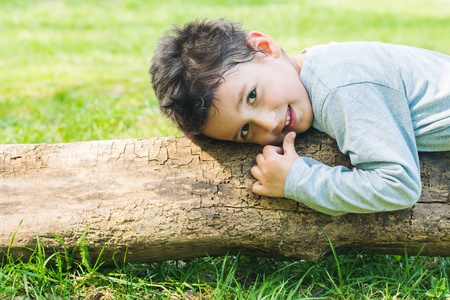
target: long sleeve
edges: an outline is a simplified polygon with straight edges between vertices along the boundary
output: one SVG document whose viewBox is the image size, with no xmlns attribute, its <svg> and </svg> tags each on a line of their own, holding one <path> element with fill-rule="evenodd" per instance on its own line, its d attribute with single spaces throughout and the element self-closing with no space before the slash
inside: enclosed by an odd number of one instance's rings
<svg viewBox="0 0 450 300">
<path fill-rule="evenodd" d="M 300 76 L 310 98 L 314 113 L 313 127 L 329 135 L 336 140 L 341 151 L 349 155 L 354 169 L 339 167 L 332 168 L 312 159 L 299 157 L 290 170 L 285 183 L 285 197 L 299 201 L 316 210 L 333 215 L 348 213 L 364 213 L 402 209 L 412 206 L 420 197 L 421 188 L 418 151 L 450 151 L 450 56 L 412 47 L 379 43 L 351 42 L 316 46 L 306 50 L 307 55 Z"/>
<path fill-rule="evenodd" d="M 301 202 L 318 211 L 332 215 L 338 215 L 346 213 L 365 213 L 400 209 L 410 207 L 419 199 L 421 189 L 417 150 L 415 144 L 414 133 L 410 119 L 407 100 L 402 92 L 377 84 L 364 82 L 341 87 L 331 90 L 325 100 L 319 116 L 323 118 L 324 127 L 331 129 L 327 133 L 336 139 L 339 147 L 343 153 L 348 154 L 355 168 L 351 170 L 341 166 L 330 167 L 312 159 L 303 157 L 298 158 L 290 170 L 285 185 L 285 196 Z M 388 97 L 389 101 L 384 100 Z"/>
</svg>

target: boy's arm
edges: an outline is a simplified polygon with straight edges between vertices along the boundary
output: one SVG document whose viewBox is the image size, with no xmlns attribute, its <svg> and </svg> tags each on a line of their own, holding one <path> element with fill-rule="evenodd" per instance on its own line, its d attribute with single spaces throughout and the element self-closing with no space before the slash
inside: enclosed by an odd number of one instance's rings
<svg viewBox="0 0 450 300">
<path fill-rule="evenodd" d="M 338 215 L 346 213 L 363 213 L 403 209 L 411 206 L 419 199 L 421 189 L 418 156 L 407 99 L 402 92 L 382 86 L 364 83 L 343 87 L 331 92 L 323 108 L 323 126 L 329 134 L 335 137 L 342 152 L 349 155 L 354 167 L 353 171 L 341 166 L 332 168 L 310 158 L 299 157 L 292 166 L 285 181 L 285 197 L 297 200 L 314 209 L 332 215 Z"/>
</svg>

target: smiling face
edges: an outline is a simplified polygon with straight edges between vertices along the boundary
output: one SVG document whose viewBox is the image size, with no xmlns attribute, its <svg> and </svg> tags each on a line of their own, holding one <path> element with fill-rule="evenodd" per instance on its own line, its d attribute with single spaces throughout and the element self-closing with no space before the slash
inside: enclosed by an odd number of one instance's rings
<svg viewBox="0 0 450 300">
<path fill-rule="evenodd" d="M 254 60 L 239 65 L 224 75 L 224 81 L 218 88 L 215 93 L 214 107 L 210 108 L 209 114 L 203 134 L 215 139 L 233 141 L 245 143 L 255 143 L 263 145 L 281 143 L 285 135 L 292 131 L 299 133 L 303 132 L 310 128 L 313 118 L 313 114 L 309 97 L 300 79 L 301 56 L 291 59 L 283 54 L 263 49 L 268 55 L 257 53 Z"/>
</svg>

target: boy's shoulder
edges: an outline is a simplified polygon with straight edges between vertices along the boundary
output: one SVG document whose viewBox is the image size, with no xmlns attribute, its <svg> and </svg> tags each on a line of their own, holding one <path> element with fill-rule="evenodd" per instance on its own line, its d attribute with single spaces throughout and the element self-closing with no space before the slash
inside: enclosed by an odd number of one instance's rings
<svg viewBox="0 0 450 300">
<path fill-rule="evenodd" d="M 385 85 L 390 85 L 389 79 L 396 77 L 396 70 L 392 63 L 396 56 L 401 54 L 400 46 L 380 43 L 378 42 L 351 42 L 339 43 L 334 42 L 327 44 L 314 46 L 310 48 L 306 49 L 306 53 L 305 63 L 302 69 L 301 77 L 305 84 L 317 79 L 328 89 L 333 89 L 338 87 L 361 82 L 370 82 Z"/>
<path fill-rule="evenodd" d="M 377 42 L 360 41 L 360 42 L 352 41 L 354 42 L 331 42 L 327 44 L 320 44 L 307 49 L 307 52 L 314 53 L 314 55 L 324 59 L 331 59 L 335 60 L 339 57 L 338 61 L 348 60 L 369 59 L 375 59 L 389 55 L 400 55 L 405 48 L 411 48 L 413 47 L 400 45 Z"/>
</svg>

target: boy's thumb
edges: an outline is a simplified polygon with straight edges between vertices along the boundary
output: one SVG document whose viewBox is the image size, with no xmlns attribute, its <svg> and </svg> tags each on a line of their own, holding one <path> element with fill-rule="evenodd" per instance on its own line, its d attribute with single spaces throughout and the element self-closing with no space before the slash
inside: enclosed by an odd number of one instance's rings
<svg viewBox="0 0 450 300">
<path fill-rule="evenodd" d="M 295 151 L 295 141 L 296 133 L 294 132 L 289 132 L 285 137 L 283 143 L 283 147 L 284 153 L 296 152 Z"/>
</svg>

